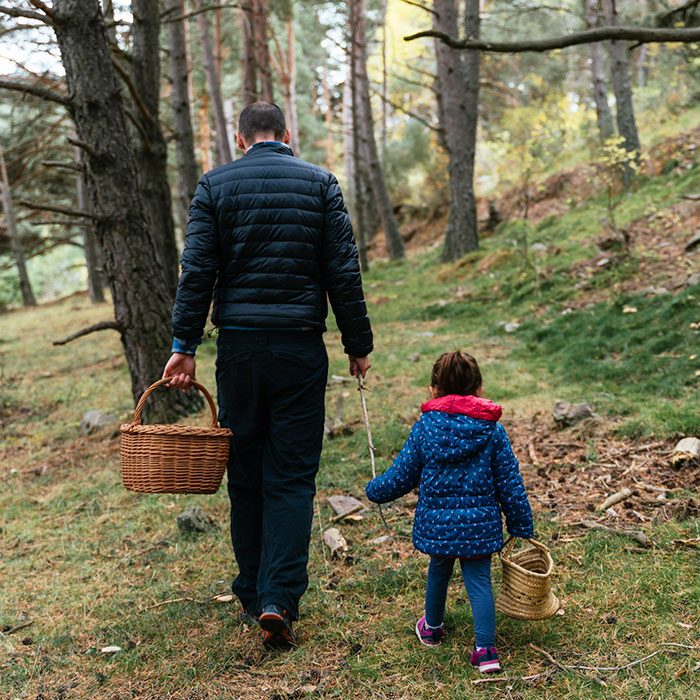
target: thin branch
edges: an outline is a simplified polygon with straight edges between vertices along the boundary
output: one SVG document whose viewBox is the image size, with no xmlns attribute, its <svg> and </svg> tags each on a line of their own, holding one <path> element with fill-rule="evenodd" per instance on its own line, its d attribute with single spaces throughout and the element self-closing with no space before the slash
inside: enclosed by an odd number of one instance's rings
<svg viewBox="0 0 700 700">
<path fill-rule="evenodd" d="M 121 332 L 120 326 L 114 321 L 103 321 L 82 329 L 60 340 L 53 341 L 52 346 L 61 346 L 73 341 L 73 340 L 98 331 L 110 329 Z"/>
<path fill-rule="evenodd" d="M 94 220 L 98 220 L 98 217 L 88 212 L 58 205 L 40 204 L 23 199 L 19 199 L 17 203 L 30 209 L 42 211 L 48 211 L 73 216 L 87 218 Z"/>
<path fill-rule="evenodd" d="M 389 98 L 384 96 L 382 93 L 374 88 L 370 88 L 370 92 L 378 96 L 385 102 L 395 109 L 418 121 L 428 128 L 436 132 L 441 132 L 442 128 L 429 121 L 424 117 L 396 103 Z"/>
<path fill-rule="evenodd" d="M 20 17 L 37 20 L 45 24 L 51 24 L 47 16 L 41 13 L 2 6 L 0 6 L 0 13 L 13 17 Z"/>
<path fill-rule="evenodd" d="M 215 11 L 221 9 L 231 8 L 252 9 L 250 7 L 236 3 L 229 3 L 204 7 L 203 7 L 185 14 L 181 14 L 174 17 L 168 17 L 171 11 L 172 10 L 165 10 L 160 16 L 162 23 L 176 22 L 186 20 L 208 11 Z"/>
<path fill-rule="evenodd" d="M 41 87 L 37 85 L 33 85 L 22 82 L 4 79 L 0 79 L 0 89 L 12 90 L 21 92 L 35 96 L 45 100 L 54 102 L 64 106 L 68 106 L 72 103 L 68 97 L 48 88 Z"/>
<path fill-rule="evenodd" d="M 438 16 L 438 13 L 436 11 L 429 7 L 413 0 L 400 0 L 406 4 L 417 7 L 435 16 Z"/>
<path fill-rule="evenodd" d="M 42 0 L 29 0 L 30 4 L 36 8 L 40 10 L 47 16 L 52 19 L 54 18 L 54 10 L 46 5 Z"/>
<path fill-rule="evenodd" d="M 49 168 L 58 168 L 67 169 L 79 172 L 84 172 L 84 166 L 74 162 L 49 160 L 40 161 L 42 165 Z"/>
<path fill-rule="evenodd" d="M 128 72 L 112 56 L 112 63 L 117 72 L 124 81 L 137 107 L 147 121 L 151 124 L 155 123 L 154 117 L 143 101 Z"/>
<path fill-rule="evenodd" d="M 71 137 L 68 137 L 67 140 L 69 143 L 82 149 L 89 155 L 93 157 L 97 157 L 98 155 L 97 151 L 88 143 L 79 139 Z"/>
<path fill-rule="evenodd" d="M 439 31 L 429 30 L 423 31 L 404 37 L 404 41 L 412 41 L 416 39 L 430 37 L 439 39 L 452 48 L 463 50 L 470 49 L 498 53 L 542 52 L 602 41 L 635 41 L 641 43 L 692 43 L 700 40 L 700 28 L 683 28 L 679 29 L 630 27 L 599 27 L 562 36 L 544 39 L 524 40 L 509 42 L 493 42 L 482 40 L 459 40 Z"/>
</svg>

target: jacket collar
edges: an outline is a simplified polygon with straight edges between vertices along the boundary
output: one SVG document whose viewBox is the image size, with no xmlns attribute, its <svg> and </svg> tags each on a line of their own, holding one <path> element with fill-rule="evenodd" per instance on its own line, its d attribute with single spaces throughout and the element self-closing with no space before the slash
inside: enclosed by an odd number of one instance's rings
<svg viewBox="0 0 700 700">
<path fill-rule="evenodd" d="M 262 152 L 274 152 L 289 155 L 294 155 L 292 150 L 288 145 L 278 141 L 262 141 L 256 143 L 249 147 L 245 154 L 245 156 L 251 155 Z"/>
<path fill-rule="evenodd" d="M 498 421 L 502 414 L 502 407 L 489 400 L 471 395 L 446 395 L 423 403 L 421 407 L 422 412 L 439 411 L 451 414 L 457 414 L 466 415 L 474 418 L 491 421 Z"/>
</svg>

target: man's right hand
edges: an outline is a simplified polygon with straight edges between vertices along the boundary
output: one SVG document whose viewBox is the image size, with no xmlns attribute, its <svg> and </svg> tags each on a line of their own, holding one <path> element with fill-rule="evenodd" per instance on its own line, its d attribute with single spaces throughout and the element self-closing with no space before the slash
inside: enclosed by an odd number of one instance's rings
<svg viewBox="0 0 700 700">
<path fill-rule="evenodd" d="M 181 389 L 185 391 L 189 389 L 195 378 L 196 366 L 196 361 L 193 355 L 181 353 L 174 353 L 166 365 L 163 374 L 163 378 L 171 377 L 171 381 L 166 386 L 173 387 Z"/>
<path fill-rule="evenodd" d="M 365 377 L 367 372 L 371 367 L 371 362 L 368 356 L 362 357 L 357 357 L 349 356 L 349 367 L 350 375 L 356 377 L 360 376 Z"/>
</svg>

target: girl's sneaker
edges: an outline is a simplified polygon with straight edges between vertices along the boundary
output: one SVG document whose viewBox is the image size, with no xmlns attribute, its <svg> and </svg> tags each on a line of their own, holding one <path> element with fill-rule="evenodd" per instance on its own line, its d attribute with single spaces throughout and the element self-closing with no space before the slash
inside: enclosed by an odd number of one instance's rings
<svg viewBox="0 0 700 700">
<path fill-rule="evenodd" d="M 416 634 L 419 640 L 423 645 L 431 647 L 439 646 L 446 634 L 443 624 L 437 628 L 431 628 L 427 626 L 425 615 L 417 621 L 415 628 Z"/>
<path fill-rule="evenodd" d="M 489 673 L 500 672 L 501 668 L 496 647 L 478 648 L 475 646 L 472 651 L 470 661 L 471 665 L 476 667 L 482 673 Z"/>
</svg>

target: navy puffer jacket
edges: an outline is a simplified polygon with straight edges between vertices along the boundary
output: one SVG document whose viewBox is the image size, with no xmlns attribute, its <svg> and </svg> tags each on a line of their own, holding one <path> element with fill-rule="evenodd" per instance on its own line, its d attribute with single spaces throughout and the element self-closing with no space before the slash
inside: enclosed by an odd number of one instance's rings
<svg viewBox="0 0 700 700">
<path fill-rule="evenodd" d="M 503 544 L 501 513 L 505 515 L 509 535 L 526 538 L 533 537 L 532 513 L 517 461 L 503 426 L 498 422 L 502 409 L 491 401 L 473 396 L 449 395 L 424 403 L 422 418 L 414 425 L 404 447 L 394 461 L 392 467 L 367 485 L 366 492 L 370 500 L 379 503 L 391 501 L 419 486 L 419 497 L 414 519 L 413 540 L 416 549 L 428 554 L 462 557 L 474 557 L 499 551 Z"/>
<path fill-rule="evenodd" d="M 177 338 L 196 341 L 202 336 L 213 293 L 214 306 L 212 320 L 215 325 L 271 330 L 325 329 L 328 297 L 335 314 L 346 352 L 359 358 L 372 351 L 372 336 L 363 293 L 357 252 L 350 221 L 337 180 L 328 171 L 297 158 L 286 145 L 275 142 L 264 142 L 253 145 L 244 157 L 209 172 L 201 178 L 190 207 L 186 243 L 181 259 L 182 272 L 173 313 L 173 335 Z"/>
</svg>

